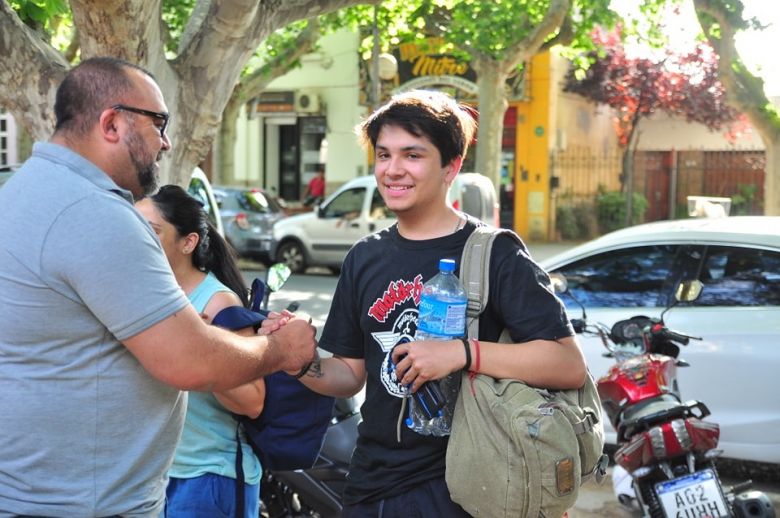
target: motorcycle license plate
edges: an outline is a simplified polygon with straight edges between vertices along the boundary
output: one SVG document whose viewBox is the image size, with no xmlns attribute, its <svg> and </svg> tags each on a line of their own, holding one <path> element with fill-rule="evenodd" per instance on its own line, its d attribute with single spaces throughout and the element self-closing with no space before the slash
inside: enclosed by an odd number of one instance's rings
<svg viewBox="0 0 780 518">
<path fill-rule="evenodd" d="M 655 489 L 667 518 L 727 518 L 731 516 L 722 495 L 717 478 L 712 470 L 704 470 L 683 477 L 655 484 Z"/>
</svg>

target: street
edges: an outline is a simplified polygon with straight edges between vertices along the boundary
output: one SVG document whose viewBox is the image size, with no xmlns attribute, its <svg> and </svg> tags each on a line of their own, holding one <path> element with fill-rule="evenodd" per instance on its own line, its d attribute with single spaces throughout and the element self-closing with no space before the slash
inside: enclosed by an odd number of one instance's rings
<svg viewBox="0 0 780 518">
<path fill-rule="evenodd" d="M 271 294 L 269 301 L 269 309 L 282 309 L 295 300 L 300 303 L 299 313 L 306 313 L 312 317 L 312 322 L 320 332 L 324 324 L 338 278 L 325 269 L 310 269 L 307 275 L 292 275 L 280 292 Z M 641 516 L 638 510 L 631 510 L 619 504 L 613 493 L 610 476 L 611 467 L 604 481 L 599 485 L 593 482 L 584 485 L 574 509 L 569 512 L 569 518 L 635 518 Z M 721 463 L 720 473 L 726 486 L 736 484 L 748 478 L 755 479 L 754 489 L 759 489 L 768 494 L 776 509 L 780 509 L 780 466 L 762 465 L 763 470 L 759 470 L 731 461 Z M 548 255 L 564 249 L 566 245 L 553 244 L 553 245 L 530 246 L 533 257 L 540 260 Z M 256 277 L 264 278 L 265 272 L 261 269 L 254 269 L 250 263 L 243 263 L 243 273 L 248 284 Z"/>
</svg>

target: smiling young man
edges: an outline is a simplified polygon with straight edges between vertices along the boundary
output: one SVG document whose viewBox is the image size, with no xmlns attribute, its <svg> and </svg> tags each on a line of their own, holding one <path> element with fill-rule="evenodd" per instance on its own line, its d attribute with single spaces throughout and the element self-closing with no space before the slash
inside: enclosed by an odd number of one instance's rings
<svg viewBox="0 0 780 518">
<path fill-rule="evenodd" d="M 356 243 L 344 261 L 333 302 L 319 344 L 335 356 L 316 362 L 301 380 L 316 391 L 337 396 L 350 396 L 366 384 L 366 399 L 361 409 L 363 419 L 344 491 L 344 517 L 468 516 L 462 509 L 450 500 L 444 479 L 447 437 L 422 436 L 405 427 L 402 401 L 409 385 L 413 391 L 429 380 L 436 380 L 463 369 L 467 360 L 462 340 L 413 342 L 417 321 L 417 308 L 423 283 L 438 273 L 439 258 L 460 258 L 464 243 L 480 222 L 453 209 L 447 200 L 447 191 L 460 168 L 477 125 L 466 109 L 444 93 L 415 91 L 398 95 L 357 127 L 362 140 L 374 149 L 376 181 L 386 204 L 397 216 L 397 224 L 369 236 Z M 576 388 L 584 384 L 586 369 L 563 307 L 551 291 L 548 276 L 531 260 L 525 247 L 502 235 L 495 241 L 490 268 L 490 301 L 480 321 L 481 358 L 479 372 L 499 378 L 518 378 L 538 386 L 553 388 Z M 495 343 L 506 326 L 515 344 Z"/>
</svg>

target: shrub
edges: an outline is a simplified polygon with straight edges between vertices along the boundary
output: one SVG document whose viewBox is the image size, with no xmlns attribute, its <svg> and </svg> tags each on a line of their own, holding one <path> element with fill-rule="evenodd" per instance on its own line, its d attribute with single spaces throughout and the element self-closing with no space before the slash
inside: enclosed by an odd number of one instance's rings
<svg viewBox="0 0 780 518">
<path fill-rule="evenodd" d="M 626 226 L 626 195 L 618 191 L 601 191 L 596 198 L 596 214 L 600 233 L 607 233 L 622 228 Z M 644 215 L 648 205 L 646 198 L 641 194 L 637 193 L 633 193 L 632 208 L 632 215 L 630 225 L 641 223 L 644 219 Z"/>
<path fill-rule="evenodd" d="M 593 237 L 595 226 L 595 221 L 593 217 L 593 207 L 592 203 L 586 202 L 570 203 L 558 206 L 556 210 L 556 228 L 559 233 L 561 238 L 565 240 L 586 240 Z"/>
</svg>

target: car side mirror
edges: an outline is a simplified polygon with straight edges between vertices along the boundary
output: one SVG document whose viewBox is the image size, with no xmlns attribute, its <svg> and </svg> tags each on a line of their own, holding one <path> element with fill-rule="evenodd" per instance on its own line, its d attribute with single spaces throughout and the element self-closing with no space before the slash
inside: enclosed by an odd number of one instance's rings
<svg viewBox="0 0 780 518">
<path fill-rule="evenodd" d="M 565 276 L 559 273 L 555 272 L 549 275 L 550 277 L 551 283 L 553 290 L 556 294 L 562 294 L 567 292 L 568 288 L 568 284 Z"/>
<path fill-rule="evenodd" d="M 675 293 L 675 300 L 679 302 L 692 302 L 699 298 L 704 285 L 698 280 L 687 280 L 681 282 L 677 287 Z"/>
<path fill-rule="evenodd" d="M 285 283 L 289 278 L 291 274 L 290 268 L 285 263 L 277 263 L 268 268 L 267 273 L 267 279 L 266 283 L 269 289 L 274 292 L 278 291 Z"/>
</svg>

